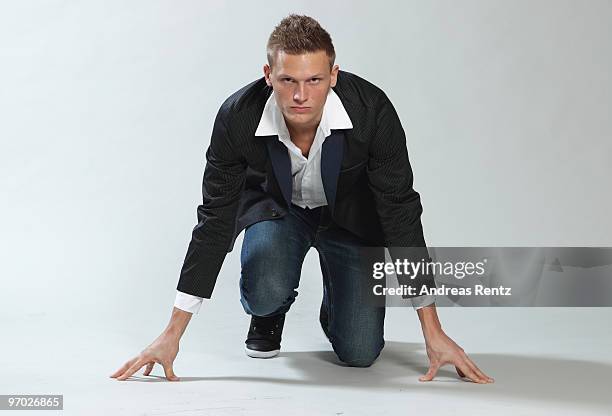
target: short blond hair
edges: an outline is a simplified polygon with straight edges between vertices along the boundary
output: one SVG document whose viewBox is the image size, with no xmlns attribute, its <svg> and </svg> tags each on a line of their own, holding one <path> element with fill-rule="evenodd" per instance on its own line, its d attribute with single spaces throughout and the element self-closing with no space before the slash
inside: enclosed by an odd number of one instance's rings
<svg viewBox="0 0 612 416">
<path fill-rule="evenodd" d="M 322 50 L 326 52 L 330 62 L 330 69 L 333 67 L 335 59 L 335 51 L 331 37 L 327 31 L 321 27 L 319 23 L 311 17 L 303 15 L 292 14 L 282 19 L 270 35 L 267 45 L 267 54 L 268 64 L 272 67 L 278 51 L 282 51 L 288 54 L 294 55 L 312 52 L 316 52 Z"/>
</svg>

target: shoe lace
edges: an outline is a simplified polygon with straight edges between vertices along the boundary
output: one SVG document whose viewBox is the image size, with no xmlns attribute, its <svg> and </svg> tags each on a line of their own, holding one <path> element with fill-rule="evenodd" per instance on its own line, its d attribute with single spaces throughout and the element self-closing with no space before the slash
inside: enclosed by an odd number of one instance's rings
<svg viewBox="0 0 612 416">
<path fill-rule="evenodd" d="M 271 320 L 264 320 L 259 323 L 252 323 L 252 330 L 257 333 L 262 334 L 275 335 L 280 329 L 280 323 L 277 321 L 275 322 Z"/>
</svg>

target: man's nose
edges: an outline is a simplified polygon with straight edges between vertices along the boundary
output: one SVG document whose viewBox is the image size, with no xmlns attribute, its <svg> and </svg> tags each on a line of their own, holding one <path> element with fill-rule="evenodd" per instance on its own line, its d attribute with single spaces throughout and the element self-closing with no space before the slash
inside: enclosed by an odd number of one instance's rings
<svg viewBox="0 0 612 416">
<path fill-rule="evenodd" d="M 302 83 L 298 83 L 294 92 L 294 93 L 293 97 L 294 101 L 301 103 L 305 102 L 307 100 L 306 89 L 305 85 Z"/>
</svg>

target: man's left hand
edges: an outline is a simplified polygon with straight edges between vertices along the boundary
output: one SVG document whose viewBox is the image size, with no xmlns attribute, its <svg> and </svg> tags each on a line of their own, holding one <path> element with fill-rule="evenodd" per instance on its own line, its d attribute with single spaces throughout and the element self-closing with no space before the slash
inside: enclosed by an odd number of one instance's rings
<svg viewBox="0 0 612 416">
<path fill-rule="evenodd" d="M 464 350 L 441 330 L 434 334 L 426 337 L 426 349 L 430 362 L 429 371 L 418 379 L 421 381 L 429 381 L 433 380 L 437 373 L 439 368 L 447 364 L 453 364 L 459 376 L 463 378 L 467 378 L 476 383 L 482 384 L 493 383 L 494 379 L 483 373 L 467 355 Z"/>
</svg>

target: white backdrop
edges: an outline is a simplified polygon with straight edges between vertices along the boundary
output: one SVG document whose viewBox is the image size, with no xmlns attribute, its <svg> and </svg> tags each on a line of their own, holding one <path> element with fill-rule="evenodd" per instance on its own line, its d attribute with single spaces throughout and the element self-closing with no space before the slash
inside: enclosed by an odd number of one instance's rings
<svg viewBox="0 0 612 416">
<path fill-rule="evenodd" d="M 88 327 L 129 344 L 121 352 L 127 358 L 161 331 L 171 310 L 178 276 L 196 217 L 206 150 L 217 108 L 229 94 L 262 75 L 267 37 L 275 25 L 290 12 L 312 15 L 332 34 L 340 68 L 360 75 L 384 89 L 401 116 L 415 178 L 414 187 L 422 195 L 424 234 L 429 245 L 568 246 L 612 246 L 612 201 L 610 190 L 612 143 L 612 2 L 603 0 L 492 0 L 371 2 L 367 1 L 233 2 L 209 1 L 29 1 L 1 1 L 0 19 L 0 322 L 50 332 Z M 203 338 L 212 322 L 226 322 L 240 334 L 246 330 L 247 319 L 238 301 L 240 236 L 233 251 L 227 257 L 212 300 L 193 323 Z M 296 316 L 303 312 L 314 327 L 321 282 L 315 254 L 311 251 L 304 265 L 304 286 L 296 304 Z M 467 330 L 472 324 L 441 310 L 442 317 Z M 608 310 L 592 315 L 610 320 Z M 26 338 L 13 338 L 16 349 Z"/>
</svg>

